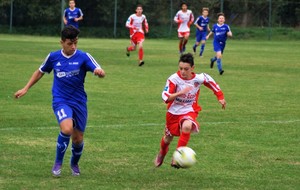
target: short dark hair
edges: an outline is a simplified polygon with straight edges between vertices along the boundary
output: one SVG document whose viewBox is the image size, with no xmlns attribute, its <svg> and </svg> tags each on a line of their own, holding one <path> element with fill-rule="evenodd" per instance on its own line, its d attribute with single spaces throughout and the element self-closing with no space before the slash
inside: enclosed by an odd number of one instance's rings
<svg viewBox="0 0 300 190">
<path fill-rule="evenodd" d="M 217 18 L 221 17 L 219 16 L 224 16 L 225 18 L 225 14 L 221 12 L 217 14 Z"/>
<path fill-rule="evenodd" d="M 61 32 L 61 40 L 64 41 L 67 39 L 69 39 L 73 41 L 73 40 L 77 39 L 78 36 L 80 32 L 79 29 L 78 29 L 75 27 L 71 25 L 69 25 L 65 27 Z"/>
<path fill-rule="evenodd" d="M 189 63 L 192 68 L 194 65 L 194 58 L 192 54 L 190 53 L 185 53 L 187 54 L 182 54 L 180 57 L 179 62 Z"/>
<path fill-rule="evenodd" d="M 180 4 L 180 9 L 182 6 L 183 5 L 185 4 L 187 6 L 189 5 L 184 1 L 183 0 Z"/>
</svg>

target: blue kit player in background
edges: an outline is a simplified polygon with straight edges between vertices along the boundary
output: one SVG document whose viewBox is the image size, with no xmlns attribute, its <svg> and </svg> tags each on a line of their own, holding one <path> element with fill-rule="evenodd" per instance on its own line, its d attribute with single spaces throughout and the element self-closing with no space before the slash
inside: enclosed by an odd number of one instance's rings
<svg viewBox="0 0 300 190">
<path fill-rule="evenodd" d="M 218 13 L 217 15 L 218 23 L 213 25 L 213 27 L 209 34 L 207 35 L 206 39 L 208 39 L 212 33 L 214 33 L 214 37 L 213 44 L 215 53 L 216 51 L 216 56 L 213 58 L 211 58 L 210 68 L 213 68 L 214 62 L 217 61 L 217 64 L 220 75 L 221 75 L 225 72 L 224 71 L 222 67 L 222 63 L 221 59 L 225 48 L 227 37 L 232 37 L 232 33 L 229 26 L 226 24 L 225 23 L 225 18 L 224 13 Z"/>
<path fill-rule="evenodd" d="M 69 143 L 71 137 L 72 139 L 72 156 L 70 161 L 71 173 L 76 176 L 80 174 L 78 163 L 83 151 L 84 144 L 83 137 L 86 126 L 87 118 L 87 96 L 84 87 L 84 82 L 86 74 L 89 71 L 101 78 L 105 76 L 105 72 L 90 54 L 77 49 L 79 30 L 73 26 L 66 26 L 61 33 L 61 42 L 62 49 L 60 50 L 49 53 L 42 65 L 35 71 L 26 85 L 21 89 L 17 91 L 14 95 L 17 99 L 25 95 L 29 89 L 43 77 L 45 73 L 49 73 L 53 70 L 54 77 L 53 82 L 52 93 L 53 97 L 52 102 L 52 107 L 60 127 L 60 132 L 57 139 L 56 158 L 52 171 L 53 176 L 58 177 L 61 173 L 61 169 L 65 152 L 67 150 Z"/>
<path fill-rule="evenodd" d="M 83 14 L 80 8 L 76 8 L 75 5 L 75 0 L 69 0 L 69 8 L 65 9 L 64 14 L 63 20 L 65 25 L 65 26 L 72 25 L 76 27 L 77 28 L 79 28 L 78 20 L 83 20 Z"/>
<path fill-rule="evenodd" d="M 194 23 L 197 29 L 196 30 L 196 41 L 193 47 L 193 52 L 196 53 L 196 51 L 197 45 L 198 47 L 201 41 L 201 47 L 199 56 L 203 57 L 202 56 L 204 51 L 206 41 L 207 31 L 209 32 L 210 30 L 209 26 L 209 22 L 210 20 L 208 16 L 209 12 L 209 8 L 202 8 L 202 16 L 199 16 Z"/>
</svg>

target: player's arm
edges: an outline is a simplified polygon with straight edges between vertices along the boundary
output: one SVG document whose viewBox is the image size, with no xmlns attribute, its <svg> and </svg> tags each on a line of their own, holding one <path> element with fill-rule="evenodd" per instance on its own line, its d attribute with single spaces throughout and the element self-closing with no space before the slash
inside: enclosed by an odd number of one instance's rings
<svg viewBox="0 0 300 190">
<path fill-rule="evenodd" d="M 201 31 L 204 29 L 196 23 L 194 25 Z"/>
<path fill-rule="evenodd" d="M 209 31 L 211 31 L 208 23 L 207 26 L 207 31 L 211 32 Z"/>
<path fill-rule="evenodd" d="M 19 98 L 25 95 L 29 89 L 43 77 L 44 73 L 42 73 L 38 68 L 33 74 L 27 84 L 21 89 L 17 91 L 14 95 L 15 98 Z"/>
<path fill-rule="evenodd" d="M 179 13 L 178 11 L 173 20 L 177 23 L 179 24 L 183 22 L 179 17 Z"/>
<path fill-rule="evenodd" d="M 208 35 L 207 34 L 206 39 L 210 39 L 209 38 L 213 33 L 211 30 Z"/>
<path fill-rule="evenodd" d="M 218 84 L 216 83 L 212 77 L 207 74 L 203 74 L 204 78 L 204 80 L 203 84 L 207 87 L 213 91 L 219 102 L 222 106 L 222 109 L 225 109 L 226 105 L 226 101 L 225 100 L 224 95 Z"/>
<path fill-rule="evenodd" d="M 145 18 L 143 21 L 144 29 L 145 29 L 145 33 L 148 33 L 149 31 L 149 27 L 146 17 Z"/>
<path fill-rule="evenodd" d="M 188 24 L 189 28 L 190 26 L 194 21 L 194 16 L 192 12 L 191 11 L 190 18 Z"/>
<path fill-rule="evenodd" d="M 230 31 L 228 31 L 227 34 L 228 37 L 232 37 L 232 32 Z"/>
<path fill-rule="evenodd" d="M 66 9 L 64 12 L 63 21 L 66 26 L 68 22 L 67 20 L 67 16 Z"/>
<path fill-rule="evenodd" d="M 175 85 L 172 81 L 168 80 L 165 87 L 163 92 L 162 93 L 162 99 L 166 102 L 164 103 L 168 103 L 172 101 L 177 97 L 184 94 L 188 93 L 193 87 L 192 86 L 188 86 L 181 90 L 182 91 L 176 92 L 176 83 Z"/>
<path fill-rule="evenodd" d="M 83 20 L 83 14 L 80 8 L 79 10 L 79 14 L 80 16 L 79 17 L 74 19 L 74 21 L 78 22 L 79 20 Z"/>
</svg>

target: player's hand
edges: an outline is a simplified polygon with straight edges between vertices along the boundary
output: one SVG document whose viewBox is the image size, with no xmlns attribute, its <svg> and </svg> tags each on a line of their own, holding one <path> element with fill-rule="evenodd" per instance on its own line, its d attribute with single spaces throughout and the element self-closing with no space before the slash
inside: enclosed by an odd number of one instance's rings
<svg viewBox="0 0 300 190">
<path fill-rule="evenodd" d="M 191 20 L 189 23 L 188 21 L 188 26 L 189 28 L 192 23 Z"/>
<path fill-rule="evenodd" d="M 26 94 L 27 92 L 27 90 L 23 88 L 23 89 L 18 90 L 14 95 L 14 96 L 16 99 L 20 98 Z"/>
<path fill-rule="evenodd" d="M 201 31 L 203 31 L 203 27 L 200 26 L 199 29 Z"/>
<path fill-rule="evenodd" d="M 177 23 L 179 23 L 179 24 L 183 22 L 183 21 L 179 19 L 178 18 Z"/>
<path fill-rule="evenodd" d="M 223 100 L 219 100 L 219 102 L 222 106 L 222 110 L 223 108 L 225 111 L 226 103 L 225 99 L 221 99 Z"/>
<path fill-rule="evenodd" d="M 209 39 L 209 35 L 207 35 L 206 38 L 207 41 Z"/>
<path fill-rule="evenodd" d="M 100 78 L 104 78 L 105 76 L 105 71 L 102 69 L 98 68 L 94 70 L 94 75 L 96 75 Z"/>
<path fill-rule="evenodd" d="M 192 90 L 193 87 L 189 85 L 180 91 L 182 93 L 180 94 L 185 94 Z"/>
</svg>

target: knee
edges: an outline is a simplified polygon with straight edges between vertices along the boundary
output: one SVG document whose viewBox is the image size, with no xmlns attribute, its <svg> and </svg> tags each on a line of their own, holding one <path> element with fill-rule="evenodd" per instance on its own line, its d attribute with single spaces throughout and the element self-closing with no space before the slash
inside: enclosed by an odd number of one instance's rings
<svg viewBox="0 0 300 190">
<path fill-rule="evenodd" d="M 193 123 L 190 121 L 189 120 L 185 120 L 182 125 L 182 131 L 186 133 L 190 133 L 191 132 Z"/>
<path fill-rule="evenodd" d="M 73 135 L 72 138 L 72 143 L 77 144 L 81 144 L 83 141 L 83 136 L 79 135 L 80 136 L 76 135 L 77 136 Z"/>
</svg>

